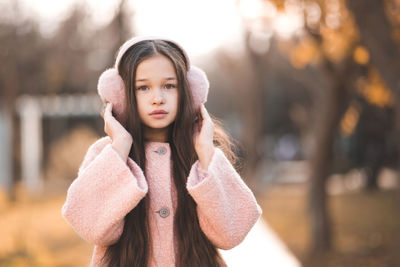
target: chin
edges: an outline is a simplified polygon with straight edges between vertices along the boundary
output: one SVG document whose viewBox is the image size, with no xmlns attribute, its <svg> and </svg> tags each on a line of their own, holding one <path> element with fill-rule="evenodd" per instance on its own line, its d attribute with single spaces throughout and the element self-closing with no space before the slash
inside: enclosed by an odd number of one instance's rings
<svg viewBox="0 0 400 267">
<path fill-rule="evenodd" d="M 168 127 L 170 125 L 171 125 L 172 122 L 163 122 L 161 121 L 157 123 L 153 123 L 149 124 L 149 127 L 156 129 L 162 129 Z"/>
</svg>

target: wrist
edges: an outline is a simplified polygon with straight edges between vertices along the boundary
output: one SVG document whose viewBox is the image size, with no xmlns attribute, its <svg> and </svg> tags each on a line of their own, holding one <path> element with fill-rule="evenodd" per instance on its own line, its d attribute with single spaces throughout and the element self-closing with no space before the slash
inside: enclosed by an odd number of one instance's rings
<svg viewBox="0 0 400 267">
<path fill-rule="evenodd" d="M 122 159 L 126 162 L 127 158 L 128 158 L 131 147 L 132 142 L 129 142 L 129 140 L 119 139 L 117 139 L 112 142 L 112 146 L 115 151 L 120 155 Z"/>
<path fill-rule="evenodd" d="M 203 149 L 198 155 L 200 165 L 200 169 L 204 170 L 205 171 L 207 170 L 212 158 L 215 151 L 214 145 Z"/>
<path fill-rule="evenodd" d="M 132 136 L 129 134 L 125 134 L 127 135 L 122 135 L 116 138 L 119 142 L 128 144 L 132 144 L 133 140 L 132 141 Z"/>
</svg>

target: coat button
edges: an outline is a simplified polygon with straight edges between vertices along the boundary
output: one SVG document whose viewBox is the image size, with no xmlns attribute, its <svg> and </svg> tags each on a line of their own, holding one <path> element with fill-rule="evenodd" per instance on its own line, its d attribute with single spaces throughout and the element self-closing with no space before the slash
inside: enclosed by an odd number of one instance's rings
<svg viewBox="0 0 400 267">
<path fill-rule="evenodd" d="M 159 213 L 161 217 L 166 218 L 169 214 L 170 212 L 168 208 L 167 207 L 163 207 L 159 212 Z"/>
<path fill-rule="evenodd" d="M 156 149 L 158 150 L 156 152 L 161 155 L 165 154 L 167 151 L 168 150 L 164 147 L 162 146 Z"/>
</svg>

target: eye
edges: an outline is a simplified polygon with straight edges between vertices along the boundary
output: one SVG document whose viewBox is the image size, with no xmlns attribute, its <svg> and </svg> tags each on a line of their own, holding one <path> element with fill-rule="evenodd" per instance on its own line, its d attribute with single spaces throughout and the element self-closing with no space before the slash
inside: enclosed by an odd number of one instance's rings
<svg viewBox="0 0 400 267">
<path fill-rule="evenodd" d="M 148 87 L 144 85 L 136 88 L 138 89 L 136 90 L 146 90 Z"/>
<path fill-rule="evenodd" d="M 164 86 L 168 89 L 171 89 L 176 88 L 176 85 L 174 84 L 167 84 Z"/>
</svg>

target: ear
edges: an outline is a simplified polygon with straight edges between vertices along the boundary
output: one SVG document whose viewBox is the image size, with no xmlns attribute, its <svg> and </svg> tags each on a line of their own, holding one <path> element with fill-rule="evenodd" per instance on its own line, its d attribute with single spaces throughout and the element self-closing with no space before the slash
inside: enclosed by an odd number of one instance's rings
<svg viewBox="0 0 400 267">
<path fill-rule="evenodd" d="M 121 122 L 125 120 L 125 111 L 126 107 L 125 92 L 125 86 L 123 81 L 117 70 L 115 68 L 111 68 L 104 71 L 100 76 L 98 80 L 97 90 L 104 104 L 107 100 L 113 104 L 113 111 L 117 119 Z"/>
<path fill-rule="evenodd" d="M 192 65 L 187 73 L 187 77 L 192 93 L 194 101 L 194 103 L 196 107 L 200 107 L 201 104 L 206 102 L 207 100 L 209 88 L 209 82 L 206 74 L 203 70 L 198 67 Z"/>
</svg>

